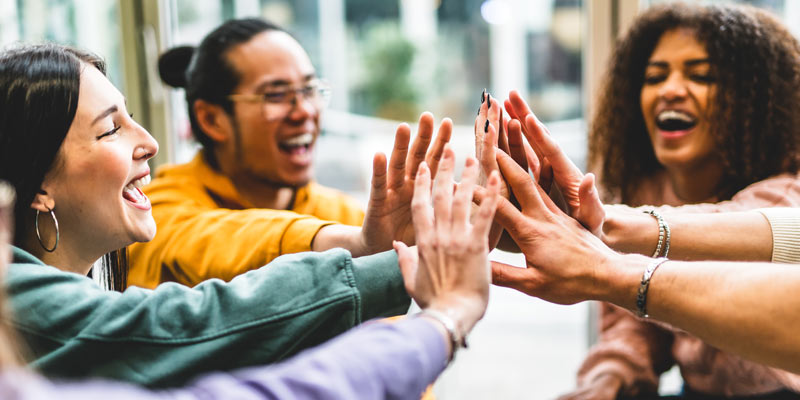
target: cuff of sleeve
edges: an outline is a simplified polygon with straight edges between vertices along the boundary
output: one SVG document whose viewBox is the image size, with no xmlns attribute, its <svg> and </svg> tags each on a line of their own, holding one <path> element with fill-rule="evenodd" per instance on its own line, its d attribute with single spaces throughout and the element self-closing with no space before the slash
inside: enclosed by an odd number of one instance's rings
<svg viewBox="0 0 800 400">
<path fill-rule="evenodd" d="M 800 210 L 792 208 L 764 208 L 756 210 L 765 216 L 771 226 L 773 239 L 772 262 L 783 263 L 800 263 L 800 227 Z"/>
<path fill-rule="evenodd" d="M 629 369 L 624 363 L 615 361 L 607 361 L 596 365 L 589 371 L 581 375 L 578 382 L 579 386 L 593 382 L 602 375 L 617 375 L 623 382 L 621 387 L 629 387 L 632 383 L 628 376 L 630 376 Z"/>
<path fill-rule="evenodd" d="M 410 306 L 410 299 L 405 290 L 403 279 L 398 266 L 396 251 L 391 250 L 381 253 L 352 259 L 352 267 L 356 288 L 360 294 L 362 306 L 362 321 L 374 318 L 405 314 Z"/>
<path fill-rule="evenodd" d="M 315 218 L 310 217 L 298 219 L 288 226 L 282 237 L 280 248 L 280 254 L 290 254 L 308 251 L 311 251 L 311 246 L 314 238 L 320 229 L 325 226 L 335 224 L 335 222 L 322 220 Z"/>
<path fill-rule="evenodd" d="M 630 396 L 635 396 L 641 393 L 652 393 L 657 392 L 658 386 L 651 387 L 643 381 L 638 381 L 636 377 L 640 374 L 629 364 L 625 362 L 617 360 L 606 360 L 592 366 L 590 370 L 586 371 L 579 371 L 578 387 L 590 383 L 597 379 L 603 375 L 614 375 L 619 377 L 622 381 L 619 393 Z"/>
</svg>

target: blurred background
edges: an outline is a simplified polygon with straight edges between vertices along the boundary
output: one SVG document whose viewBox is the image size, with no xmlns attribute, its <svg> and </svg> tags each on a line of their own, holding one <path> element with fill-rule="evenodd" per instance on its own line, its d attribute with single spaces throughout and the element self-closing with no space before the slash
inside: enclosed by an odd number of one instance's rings
<svg viewBox="0 0 800 400">
<path fill-rule="evenodd" d="M 344 190 L 365 203 L 374 151 L 390 152 L 395 127 L 403 120 L 413 125 L 422 111 L 432 111 L 437 119 L 452 117 L 456 127 L 452 142 L 461 159 L 473 151 L 472 126 L 484 87 L 496 98 L 505 98 L 511 89 L 518 89 L 573 159 L 583 168 L 586 152 L 586 125 L 594 93 L 616 36 L 638 12 L 659 0 L 87 0 L 3 0 L 0 4 L 0 42 L 4 47 L 14 43 L 51 41 L 90 49 L 106 58 L 111 81 L 127 96 L 128 108 L 162 145 L 153 165 L 188 161 L 198 148 L 191 138 L 183 92 L 162 85 L 155 67 L 158 54 L 175 45 L 195 44 L 226 19 L 259 15 L 288 29 L 308 51 L 319 72 L 333 87 L 332 100 L 323 117 L 323 134 L 317 147 L 316 177 L 321 183 Z M 554 306 L 503 288 L 493 288 L 489 311 L 470 337 L 470 348 L 462 352 L 437 383 L 434 390 L 440 399 L 551 399 L 574 388 L 574 375 L 595 335 L 593 305 Z M 800 37 L 800 0 L 762 0 L 746 2 L 773 11 Z M 662 393 L 676 392 L 682 384 L 678 373 L 672 370 L 662 378 Z M 496 252 L 491 256 L 520 266 L 525 261 L 517 255 Z"/>
</svg>

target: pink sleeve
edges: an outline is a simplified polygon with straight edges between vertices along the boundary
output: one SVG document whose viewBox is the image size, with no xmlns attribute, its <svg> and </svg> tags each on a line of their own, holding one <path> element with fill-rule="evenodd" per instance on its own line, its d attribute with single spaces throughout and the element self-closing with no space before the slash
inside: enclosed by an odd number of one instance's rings
<svg viewBox="0 0 800 400">
<path fill-rule="evenodd" d="M 704 213 L 743 211 L 759 208 L 776 207 L 800 207 L 800 175 L 788 174 L 783 174 L 754 183 L 738 192 L 729 200 L 716 203 L 690 204 L 676 207 L 666 206 L 657 207 L 657 209 L 665 213 L 673 212 Z"/>
<path fill-rule="evenodd" d="M 633 396 L 643 393 L 652 393 L 658 390 L 659 375 L 675 364 L 671 354 L 673 336 L 670 331 L 640 319 L 626 310 L 607 303 L 601 303 L 601 321 L 599 342 L 593 346 L 578 372 L 578 385 L 582 386 L 605 374 L 614 374 L 623 379 L 621 394 Z"/>
<path fill-rule="evenodd" d="M 657 390 L 660 375 L 674 364 L 671 349 L 674 337 L 670 331 L 638 318 L 628 311 L 609 304 L 602 304 L 600 336 L 598 343 L 592 348 L 578 373 L 578 385 L 585 384 L 606 373 L 616 374 L 624 380 L 622 394 L 630 395 Z M 753 184 L 740 191 L 729 200 L 717 203 L 695 204 L 675 207 L 663 206 L 656 208 L 665 213 L 675 212 L 698 213 L 739 211 L 770 207 L 800 207 L 800 176 L 792 174 L 783 174 Z"/>
</svg>

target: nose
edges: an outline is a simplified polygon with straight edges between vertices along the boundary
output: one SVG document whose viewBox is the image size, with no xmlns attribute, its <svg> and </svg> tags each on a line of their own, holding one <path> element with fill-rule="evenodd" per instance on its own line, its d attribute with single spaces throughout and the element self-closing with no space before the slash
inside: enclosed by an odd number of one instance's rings
<svg viewBox="0 0 800 400">
<path fill-rule="evenodd" d="M 683 98 L 687 96 L 686 80 L 680 72 L 675 71 L 671 73 L 659 88 L 659 96 L 664 99 L 669 101 Z"/>
<path fill-rule="evenodd" d="M 138 142 L 134 151 L 133 158 L 136 160 L 146 161 L 153 157 L 157 154 L 159 147 L 157 141 L 151 136 L 149 132 L 136 123 L 137 137 Z"/>
<path fill-rule="evenodd" d="M 307 119 L 315 115 L 318 111 L 318 107 L 313 100 L 301 92 L 296 92 L 288 115 L 289 119 L 298 121 Z"/>
</svg>

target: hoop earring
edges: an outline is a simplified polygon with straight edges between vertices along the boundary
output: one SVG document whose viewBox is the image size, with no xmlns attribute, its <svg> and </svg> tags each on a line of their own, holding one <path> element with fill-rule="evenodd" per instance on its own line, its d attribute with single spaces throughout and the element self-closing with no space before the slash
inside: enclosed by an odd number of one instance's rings
<svg viewBox="0 0 800 400">
<path fill-rule="evenodd" d="M 58 245 L 59 241 L 60 234 L 59 229 L 58 222 L 54 213 L 52 209 L 48 209 L 49 212 L 54 222 L 55 227 L 56 231 L 56 240 L 54 246 L 51 248 L 47 248 L 44 243 L 41 236 L 39 228 L 39 223 L 38 223 L 40 211 L 36 209 L 35 228 L 37 238 L 42 248 L 46 251 L 51 253 L 55 251 Z"/>
</svg>

